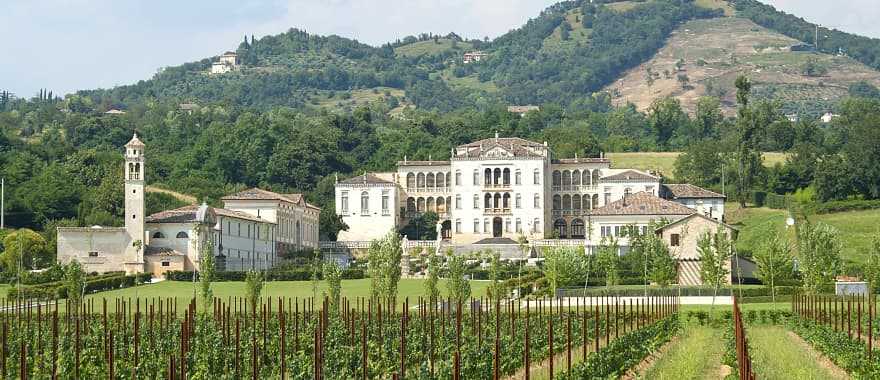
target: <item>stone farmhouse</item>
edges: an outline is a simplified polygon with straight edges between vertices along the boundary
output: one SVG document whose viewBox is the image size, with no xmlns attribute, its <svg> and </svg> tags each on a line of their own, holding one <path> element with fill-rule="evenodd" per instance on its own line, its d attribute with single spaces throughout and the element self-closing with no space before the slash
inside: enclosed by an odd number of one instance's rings
<svg viewBox="0 0 880 380">
<path fill-rule="evenodd" d="M 128 273 L 149 272 L 159 276 L 170 270 L 198 270 L 202 253 L 209 251 L 215 256 L 216 267 L 222 270 L 268 269 L 277 264 L 282 253 L 292 251 L 318 248 L 318 225 L 320 209 L 306 202 L 301 194 L 280 194 L 260 189 L 249 189 L 223 198 L 224 207 L 190 205 L 145 216 L 145 176 L 146 172 L 145 145 L 136 135 L 125 146 L 125 227 L 60 227 L 57 232 L 58 240 L 57 256 L 60 263 L 79 261 L 87 272 L 124 271 Z"/>
<path fill-rule="evenodd" d="M 218 61 L 213 62 L 211 67 L 210 74 L 222 74 L 230 72 L 235 70 L 239 68 L 239 64 L 237 54 L 234 52 L 228 51 L 219 57 Z"/>
</svg>

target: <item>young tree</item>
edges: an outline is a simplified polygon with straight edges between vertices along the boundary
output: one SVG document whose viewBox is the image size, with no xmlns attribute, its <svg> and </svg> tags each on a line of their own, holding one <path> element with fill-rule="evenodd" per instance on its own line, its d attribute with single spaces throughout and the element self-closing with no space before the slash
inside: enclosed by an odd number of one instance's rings
<svg viewBox="0 0 880 380">
<path fill-rule="evenodd" d="M 749 104 L 749 98 L 752 84 L 746 76 L 739 76 L 736 80 L 737 93 L 736 98 L 739 105 L 737 123 L 738 141 L 737 158 L 738 164 L 736 192 L 741 208 L 745 208 L 748 197 L 748 192 L 752 187 L 757 171 L 760 167 L 761 155 L 755 150 L 758 131 L 758 126 Z"/>
<path fill-rule="evenodd" d="M 471 297 L 471 289 L 469 281 L 466 277 L 467 266 L 465 257 L 454 255 L 450 249 L 447 253 L 448 276 L 447 283 L 447 293 L 449 297 L 456 301 L 465 302 Z"/>
<path fill-rule="evenodd" d="M 4 238 L 2 260 L 8 270 L 11 272 L 17 271 L 21 265 L 21 270 L 28 269 L 36 269 L 45 265 L 49 264 L 49 257 L 51 254 L 46 251 L 47 241 L 39 234 L 29 229 L 23 228 L 9 233 Z"/>
<path fill-rule="evenodd" d="M 491 299 L 493 304 L 499 301 L 506 296 L 506 291 L 501 280 L 501 270 L 500 253 L 489 250 L 486 253 L 490 260 L 490 266 L 489 273 L 491 282 L 487 290 L 487 296 Z"/>
<path fill-rule="evenodd" d="M 78 312 L 81 308 L 81 304 L 85 287 L 85 274 L 79 262 L 74 260 L 65 267 L 64 274 L 64 284 L 70 306 L 74 312 Z"/>
<path fill-rule="evenodd" d="M 873 237 L 868 253 L 868 262 L 864 269 L 866 281 L 868 281 L 871 288 L 871 294 L 875 293 L 876 289 L 880 288 L 880 232 Z"/>
<path fill-rule="evenodd" d="M 441 257 L 432 252 L 428 254 L 427 261 L 427 277 L 424 283 L 425 295 L 431 304 L 435 304 L 440 298 L 440 292 L 438 287 Z"/>
<path fill-rule="evenodd" d="M 213 293 L 211 289 L 211 284 L 214 280 L 216 270 L 212 246 L 211 242 L 206 242 L 203 246 L 202 251 L 200 254 L 199 279 L 201 296 L 205 311 L 211 305 L 213 297 Z"/>
<path fill-rule="evenodd" d="M 668 286 L 676 280 L 677 272 L 677 262 L 670 252 L 669 248 L 663 240 L 655 234 L 649 233 L 650 246 L 650 259 L 648 276 L 651 281 L 659 286 L 664 288 Z"/>
<path fill-rule="evenodd" d="M 715 298 L 720 287 L 727 283 L 730 273 L 728 268 L 732 257 L 734 248 L 732 243 L 726 232 L 719 228 L 715 233 L 707 231 L 700 235 L 697 242 L 697 248 L 701 261 L 700 275 L 704 284 L 710 285 L 713 289 L 713 295 L 712 308 L 714 309 Z"/>
<path fill-rule="evenodd" d="M 583 270 L 585 267 L 583 263 L 584 254 L 582 250 L 577 250 L 567 247 L 559 247 L 546 250 L 544 254 L 544 272 L 554 297 L 556 297 L 558 289 L 563 286 L 574 283 L 583 276 Z"/>
<path fill-rule="evenodd" d="M 254 313 L 259 302 L 264 282 L 263 276 L 261 272 L 253 270 L 251 270 L 246 273 L 245 283 L 246 287 L 246 296 L 252 311 Z"/>
<path fill-rule="evenodd" d="M 602 237 L 600 244 L 597 248 L 596 256 L 597 264 L 603 274 L 604 274 L 607 288 L 618 283 L 619 246 L 617 240 L 611 236 Z"/>
<path fill-rule="evenodd" d="M 837 230 L 825 224 L 814 224 L 804 219 L 796 225 L 798 264 L 798 268 L 802 275 L 804 290 L 811 294 L 818 294 L 822 286 L 831 283 L 838 272 L 841 264 L 840 254 L 841 250 L 841 244 Z"/>
<path fill-rule="evenodd" d="M 787 240 L 774 233 L 755 253 L 754 257 L 757 267 L 757 276 L 765 286 L 770 288 L 772 301 L 775 303 L 776 287 L 782 281 L 790 279 L 793 274 L 793 260 L 791 252 L 791 248 Z"/>
<path fill-rule="evenodd" d="M 383 298 L 387 300 L 394 301 L 397 295 L 398 284 L 401 276 L 401 269 L 400 265 L 402 257 L 402 248 L 400 236 L 394 231 L 390 231 L 385 237 L 372 243 L 368 251 L 368 272 L 371 279 L 371 296 Z"/>
<path fill-rule="evenodd" d="M 323 275 L 328 287 L 328 295 L 332 312 L 337 312 L 340 300 L 341 292 L 342 270 L 335 260 L 329 260 L 323 264 Z"/>
</svg>

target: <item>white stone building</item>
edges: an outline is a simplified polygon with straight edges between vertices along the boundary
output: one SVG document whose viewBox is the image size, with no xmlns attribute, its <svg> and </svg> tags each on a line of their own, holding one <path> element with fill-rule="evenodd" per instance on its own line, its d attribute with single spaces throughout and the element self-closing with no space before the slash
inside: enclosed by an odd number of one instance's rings
<svg viewBox="0 0 880 380">
<path fill-rule="evenodd" d="M 124 271 L 128 273 L 150 272 L 158 276 L 169 270 L 198 270 L 202 252 L 209 246 L 219 270 L 269 269 L 276 264 L 283 250 L 310 248 L 318 248 L 318 228 L 320 209 L 305 202 L 301 194 L 279 194 L 259 189 L 251 189 L 223 198 L 225 208 L 191 205 L 146 216 L 144 200 L 146 164 L 144 152 L 145 146 L 135 135 L 125 148 L 125 227 L 58 227 L 58 262 L 80 261 L 87 272 Z"/>
<path fill-rule="evenodd" d="M 218 61 L 213 62 L 211 68 L 211 74 L 223 74 L 237 69 L 239 65 L 237 54 L 234 52 L 228 51 L 219 57 Z"/>
</svg>

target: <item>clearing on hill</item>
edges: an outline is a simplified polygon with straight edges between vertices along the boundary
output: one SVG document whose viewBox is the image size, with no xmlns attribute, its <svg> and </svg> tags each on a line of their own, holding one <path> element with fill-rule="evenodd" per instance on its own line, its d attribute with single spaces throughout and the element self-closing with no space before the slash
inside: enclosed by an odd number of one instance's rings
<svg viewBox="0 0 880 380">
<path fill-rule="evenodd" d="M 760 26 L 747 19 L 732 17 L 688 21 L 674 31 L 663 48 L 648 61 L 629 71 L 620 79 L 604 89 L 614 94 L 614 103 L 619 105 L 631 102 L 641 110 L 647 110 L 655 99 L 670 96 L 678 98 L 687 111 L 693 113 L 699 97 L 714 96 L 721 99 L 724 112 L 728 115 L 735 114 L 735 92 L 734 82 L 737 76 L 746 75 L 752 78 L 754 95 L 759 98 L 778 99 L 786 113 L 797 113 L 803 116 L 815 117 L 832 109 L 839 100 L 847 96 L 849 85 L 861 80 L 880 86 L 880 73 L 844 55 L 833 55 L 804 51 L 792 51 L 791 47 L 801 42 Z"/>
<path fill-rule="evenodd" d="M 453 40 L 449 38 L 439 38 L 436 42 L 432 39 L 425 41 L 416 42 L 401 46 L 394 49 L 396 55 L 409 57 L 413 57 L 423 55 L 437 55 L 451 50 L 462 51 L 468 50 L 472 48 L 472 44 L 468 42 L 464 42 L 456 41 L 453 46 Z"/>
</svg>

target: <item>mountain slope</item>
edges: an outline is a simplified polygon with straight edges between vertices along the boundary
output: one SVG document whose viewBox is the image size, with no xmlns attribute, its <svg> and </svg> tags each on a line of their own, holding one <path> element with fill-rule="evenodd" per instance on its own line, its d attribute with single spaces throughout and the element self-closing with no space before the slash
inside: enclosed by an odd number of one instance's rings
<svg viewBox="0 0 880 380">
<path fill-rule="evenodd" d="M 735 92 L 734 81 L 738 75 L 747 75 L 753 80 L 756 97 L 781 101 L 784 112 L 804 114 L 813 117 L 834 108 L 836 103 L 848 95 L 848 87 L 854 83 L 864 81 L 880 87 L 880 73 L 848 57 L 805 51 L 792 51 L 791 46 L 800 46 L 801 42 L 760 26 L 745 18 L 728 17 L 686 22 L 674 31 L 664 47 L 648 61 L 629 71 L 620 79 L 605 88 L 612 93 L 615 104 L 633 103 L 641 110 L 647 109 L 655 99 L 670 96 L 677 97 L 684 108 L 693 113 L 700 96 L 712 96 L 720 98 L 726 115 L 735 114 Z"/>
</svg>

